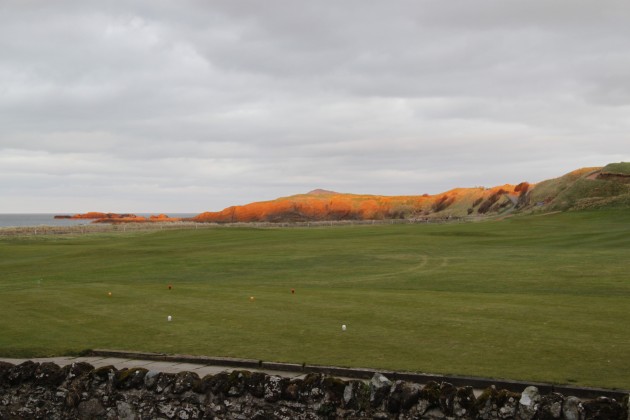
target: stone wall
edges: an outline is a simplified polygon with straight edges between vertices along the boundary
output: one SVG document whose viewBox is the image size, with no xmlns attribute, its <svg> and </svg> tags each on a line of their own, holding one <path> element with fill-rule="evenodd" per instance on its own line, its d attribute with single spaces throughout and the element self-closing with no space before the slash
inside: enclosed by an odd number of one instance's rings
<svg viewBox="0 0 630 420">
<path fill-rule="evenodd" d="M 28 361 L 18 365 L 0 362 L 0 419 L 66 419 L 70 418 L 89 419 L 295 419 L 344 418 L 353 419 L 459 419 L 580 420 L 601 419 L 630 420 L 627 395 L 620 401 L 606 397 L 584 400 L 555 393 L 541 395 L 534 386 L 527 387 L 521 394 L 489 387 L 476 397 L 471 387 L 456 387 L 448 383 L 431 382 L 423 385 L 404 381 L 391 381 L 378 372 L 370 381 L 348 380 L 317 374 L 309 374 L 299 379 L 289 379 L 257 372 L 235 371 L 200 377 L 192 372 L 162 373 L 139 368 L 118 370 L 111 366 L 95 369 L 87 363 L 77 363 L 63 367 L 50 363 L 37 363 Z"/>
</svg>

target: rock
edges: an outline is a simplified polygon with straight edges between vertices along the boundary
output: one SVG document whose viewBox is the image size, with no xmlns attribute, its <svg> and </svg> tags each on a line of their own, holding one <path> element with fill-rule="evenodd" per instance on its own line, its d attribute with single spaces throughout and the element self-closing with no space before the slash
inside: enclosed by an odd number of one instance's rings
<svg viewBox="0 0 630 420">
<path fill-rule="evenodd" d="M 222 398 L 223 396 L 227 395 L 230 387 L 229 382 L 229 374 L 226 372 L 221 372 L 215 375 L 207 375 L 202 381 L 204 385 L 201 386 L 205 387 L 211 393 Z"/>
<path fill-rule="evenodd" d="M 80 418 L 85 419 L 92 419 L 101 416 L 105 413 L 105 409 L 101 404 L 95 397 L 91 399 L 80 403 L 78 407 L 78 413 Z"/>
<path fill-rule="evenodd" d="M 145 375 L 144 380 L 145 389 L 152 390 L 156 388 L 160 373 L 161 372 L 149 370 Z"/>
<path fill-rule="evenodd" d="M 562 414 L 562 409 L 564 398 L 561 394 L 553 392 L 549 394 L 544 396 L 543 395 L 540 401 L 540 405 L 538 410 L 537 419 L 544 420 L 548 420 L 559 419 Z"/>
<path fill-rule="evenodd" d="M 348 409 L 359 411 L 363 411 L 368 409 L 370 405 L 370 387 L 362 381 L 356 380 L 351 380 L 346 383 L 346 387 L 344 388 L 343 399 L 343 406 Z"/>
<path fill-rule="evenodd" d="M 200 378 L 196 373 L 190 372 L 184 371 L 186 372 L 180 372 L 176 374 L 172 390 L 173 394 L 181 394 L 194 388 L 200 382 Z"/>
<path fill-rule="evenodd" d="M 482 392 L 482 393 L 476 401 L 473 408 L 476 412 L 478 418 L 485 419 L 510 419 L 515 417 L 521 395 L 505 390 L 497 391 L 495 386 L 493 385 Z"/>
<path fill-rule="evenodd" d="M 419 385 L 410 383 L 403 381 L 396 381 L 391 388 L 389 396 L 387 400 L 387 410 L 391 413 L 397 413 L 408 410 L 417 403 L 420 397 L 420 389 Z"/>
<path fill-rule="evenodd" d="M 598 399 L 581 402 L 584 410 L 584 420 L 616 420 L 622 418 L 622 412 L 624 416 L 621 404 L 614 400 L 604 397 L 599 397 Z"/>
<path fill-rule="evenodd" d="M 62 368 L 62 371 L 67 381 L 71 381 L 89 374 L 94 368 L 91 364 L 84 362 L 77 362 L 79 363 L 74 363 L 67 365 Z"/>
<path fill-rule="evenodd" d="M 285 400 L 293 401 L 297 401 L 299 397 L 299 393 L 300 385 L 302 381 L 300 380 L 292 380 L 286 387 L 282 392 L 282 398 Z"/>
<path fill-rule="evenodd" d="M 113 384 L 118 389 L 137 389 L 144 385 L 144 378 L 148 370 L 143 368 L 132 368 L 130 369 L 123 369 L 119 371 L 115 372 Z"/>
<path fill-rule="evenodd" d="M 337 413 L 337 408 L 334 404 L 330 403 L 326 403 L 320 405 L 316 412 L 319 418 L 326 419 L 333 419 L 338 418 Z M 286 417 L 287 420 L 291 419 L 291 417 Z"/>
<path fill-rule="evenodd" d="M 537 412 L 541 398 L 539 393 L 537 387 L 533 386 L 529 386 L 522 392 L 521 397 L 519 401 L 519 405 L 517 414 L 517 418 L 521 420 L 531 420 Z"/>
<path fill-rule="evenodd" d="M 282 394 L 282 390 L 288 380 L 288 379 L 277 376 L 268 376 L 266 382 L 265 380 L 264 397 L 265 401 L 273 403 L 279 400 Z"/>
<path fill-rule="evenodd" d="M 328 376 L 323 379 L 321 383 L 321 387 L 325 394 L 327 401 L 332 403 L 336 405 L 339 405 L 343 399 L 343 396 L 346 384 L 344 380 L 334 377 Z"/>
<path fill-rule="evenodd" d="M 57 365 L 51 362 L 46 362 L 37 366 L 35 373 L 35 384 L 40 386 L 55 387 L 59 386 L 65 379 L 65 375 L 61 368 Z"/>
<path fill-rule="evenodd" d="M 157 381 L 155 387 L 155 391 L 158 393 L 162 393 L 170 389 L 175 380 L 175 374 L 171 373 L 159 373 Z"/>
<path fill-rule="evenodd" d="M 35 373 L 39 365 L 40 364 L 30 361 L 26 361 L 20 364 L 10 367 L 6 375 L 6 379 L 10 384 L 14 385 L 31 380 L 35 377 Z"/>
<path fill-rule="evenodd" d="M 228 376 L 227 391 L 228 396 L 233 397 L 241 396 L 246 392 L 247 386 L 247 378 L 251 376 L 251 372 L 243 370 L 236 370 L 231 372 Z"/>
<path fill-rule="evenodd" d="M 370 402 L 371 406 L 375 408 L 379 407 L 389 394 L 392 382 L 383 375 L 379 373 L 375 373 L 370 381 Z"/>
<path fill-rule="evenodd" d="M 81 397 L 79 393 L 72 391 L 68 391 L 63 397 L 65 406 L 71 408 L 75 407 L 80 403 L 81 399 Z"/>
<path fill-rule="evenodd" d="M 428 381 L 420 391 L 420 399 L 427 408 L 441 405 L 440 404 L 440 384 L 434 381 Z"/>
<path fill-rule="evenodd" d="M 474 409 L 475 408 L 476 398 L 473 391 L 473 387 L 467 386 L 466 387 L 458 388 L 456 392 L 455 396 L 453 400 L 453 415 L 458 418 L 473 417 L 476 413 Z"/>
<path fill-rule="evenodd" d="M 192 405 L 188 404 L 183 404 L 185 405 L 177 410 L 176 418 L 183 420 L 193 419 L 197 419 L 200 418 L 200 410 L 196 407 Z"/>
<path fill-rule="evenodd" d="M 109 365 L 98 368 L 91 372 L 91 375 L 94 380 L 98 382 L 105 382 L 113 379 L 115 374 L 117 370 L 113 365 Z"/>
<path fill-rule="evenodd" d="M 453 401 L 457 392 L 457 388 L 451 384 L 446 382 L 443 382 L 440 387 L 439 405 L 443 413 L 447 416 L 453 416 Z"/>
<path fill-rule="evenodd" d="M 176 413 L 177 415 L 178 408 L 175 404 L 169 403 L 158 404 L 157 410 L 160 414 L 164 415 L 166 418 L 171 419 L 175 418 Z"/>
<path fill-rule="evenodd" d="M 136 416 L 131 406 L 126 402 L 122 401 L 118 401 L 116 404 L 117 412 L 117 418 L 121 420 L 135 420 Z"/>
<path fill-rule="evenodd" d="M 582 404 L 579 398 L 575 397 L 566 397 L 562 406 L 562 414 L 566 420 L 581 420 L 583 416 L 582 415 Z"/>
<path fill-rule="evenodd" d="M 8 376 L 9 372 L 15 365 L 12 364 L 7 362 L 0 361 L 0 387 L 6 381 Z"/>
<path fill-rule="evenodd" d="M 257 398 L 264 398 L 265 382 L 266 375 L 261 372 L 254 372 L 249 376 L 245 378 L 245 389 L 253 396 Z"/>
<path fill-rule="evenodd" d="M 438 420 L 445 419 L 449 419 L 447 418 L 439 407 L 435 407 L 426 411 L 422 417 L 422 419 Z"/>
</svg>

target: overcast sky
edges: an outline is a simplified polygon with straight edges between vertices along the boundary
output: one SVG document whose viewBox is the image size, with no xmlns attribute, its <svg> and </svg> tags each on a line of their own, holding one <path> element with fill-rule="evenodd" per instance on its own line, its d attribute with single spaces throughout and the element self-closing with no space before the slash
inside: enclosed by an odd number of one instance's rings
<svg viewBox="0 0 630 420">
<path fill-rule="evenodd" d="M 96 1 L 0 0 L 0 212 L 201 212 L 323 188 L 343 192 L 389 195 L 435 193 L 455 188 L 546 180 L 583 166 L 597 166 L 630 159 L 630 1 L 596 1 L 330 0 Z"/>
</svg>

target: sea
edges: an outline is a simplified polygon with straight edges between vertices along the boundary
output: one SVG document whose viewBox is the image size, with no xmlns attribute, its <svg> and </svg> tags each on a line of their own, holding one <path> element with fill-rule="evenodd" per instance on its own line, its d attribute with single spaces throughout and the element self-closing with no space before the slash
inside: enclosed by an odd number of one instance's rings
<svg viewBox="0 0 630 420">
<path fill-rule="evenodd" d="M 45 213 L 17 214 L 0 214 L 0 227 L 9 227 L 62 226 L 86 225 L 92 222 L 92 220 L 86 219 L 55 219 L 54 215 L 71 215 L 75 213 L 65 213 L 61 214 Z M 199 213 L 164 213 L 171 217 L 182 218 L 194 217 Z M 162 213 L 132 213 L 138 216 L 147 217 L 151 215 L 157 215 Z"/>
</svg>

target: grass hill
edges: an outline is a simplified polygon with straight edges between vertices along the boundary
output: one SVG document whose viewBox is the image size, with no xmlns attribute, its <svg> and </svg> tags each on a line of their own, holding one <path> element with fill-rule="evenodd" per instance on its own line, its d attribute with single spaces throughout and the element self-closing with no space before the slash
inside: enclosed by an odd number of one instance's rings
<svg viewBox="0 0 630 420">
<path fill-rule="evenodd" d="M 620 163 L 618 164 L 610 164 L 603 168 L 584 168 L 569 173 L 561 177 L 545 181 L 538 184 L 532 190 L 528 198 L 527 208 L 542 208 L 546 210 L 564 211 L 571 210 L 580 210 L 592 208 L 619 207 L 630 207 L 630 163 Z"/>
<path fill-rule="evenodd" d="M 578 169 L 558 178 L 547 180 L 535 185 L 524 182 L 517 185 L 508 184 L 489 188 L 457 188 L 437 195 L 398 196 L 364 195 L 341 193 L 319 189 L 308 193 L 284 197 L 273 200 L 229 207 L 219 212 L 205 212 L 195 217 L 194 221 L 223 223 L 238 222 L 286 222 L 332 220 L 429 219 L 433 218 L 446 219 L 454 217 L 484 217 L 522 211 L 561 211 L 608 207 L 630 207 L 630 163 L 622 162 L 605 166 Z"/>
</svg>

